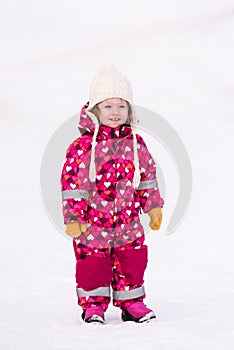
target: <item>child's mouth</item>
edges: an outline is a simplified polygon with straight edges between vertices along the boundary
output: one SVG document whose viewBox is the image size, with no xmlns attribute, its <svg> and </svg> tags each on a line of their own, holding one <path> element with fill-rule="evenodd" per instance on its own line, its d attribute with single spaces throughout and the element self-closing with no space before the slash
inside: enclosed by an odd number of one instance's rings
<svg viewBox="0 0 234 350">
<path fill-rule="evenodd" d="M 111 121 L 120 121 L 122 119 L 120 118 L 110 118 Z"/>
</svg>

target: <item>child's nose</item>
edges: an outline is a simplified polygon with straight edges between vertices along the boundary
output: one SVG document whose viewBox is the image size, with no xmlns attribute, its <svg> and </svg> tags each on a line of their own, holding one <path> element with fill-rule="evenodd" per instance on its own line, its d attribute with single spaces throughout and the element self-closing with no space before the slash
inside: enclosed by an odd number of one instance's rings
<svg viewBox="0 0 234 350">
<path fill-rule="evenodd" d="M 113 114 L 119 114 L 119 110 L 117 106 L 114 106 L 113 109 Z"/>
</svg>

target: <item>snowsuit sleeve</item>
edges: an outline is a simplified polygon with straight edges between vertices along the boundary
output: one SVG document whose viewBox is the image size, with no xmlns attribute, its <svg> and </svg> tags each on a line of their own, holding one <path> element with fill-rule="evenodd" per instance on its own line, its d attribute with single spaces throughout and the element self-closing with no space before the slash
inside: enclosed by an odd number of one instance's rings
<svg viewBox="0 0 234 350">
<path fill-rule="evenodd" d="M 71 144 L 68 149 L 66 153 L 66 158 L 62 170 L 61 180 L 62 200 L 62 207 L 64 219 L 64 223 L 66 224 L 70 222 L 79 221 L 83 223 L 87 222 L 88 201 L 90 189 L 90 183 L 88 177 L 90 157 L 90 143 L 88 139 L 84 137 L 80 137 Z"/>
<path fill-rule="evenodd" d="M 163 197 L 161 198 L 156 175 L 156 166 L 154 161 L 148 150 L 146 145 L 144 141 L 141 136 L 137 135 L 138 147 L 139 163 L 140 167 L 141 179 L 140 183 L 137 189 L 137 191 L 140 197 L 141 208 L 145 213 L 154 208 L 159 207 L 163 207 L 164 203 Z"/>
</svg>

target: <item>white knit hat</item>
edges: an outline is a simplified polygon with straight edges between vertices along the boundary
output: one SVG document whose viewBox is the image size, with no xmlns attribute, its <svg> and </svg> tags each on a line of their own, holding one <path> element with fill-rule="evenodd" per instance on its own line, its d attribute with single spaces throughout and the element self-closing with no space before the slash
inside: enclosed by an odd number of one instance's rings
<svg viewBox="0 0 234 350">
<path fill-rule="evenodd" d="M 126 100 L 131 106 L 132 111 L 131 124 L 133 132 L 133 140 L 134 162 L 135 170 L 134 174 L 133 185 L 135 188 L 138 187 L 140 180 L 139 162 L 137 150 L 137 143 L 135 131 L 136 121 L 134 110 L 133 101 L 133 97 L 131 85 L 128 79 L 121 73 L 116 69 L 114 65 L 110 64 L 105 64 L 100 70 L 97 76 L 93 80 L 90 87 L 89 100 L 89 105 L 86 110 L 86 112 L 91 118 L 95 125 L 95 129 L 93 137 L 92 146 L 91 157 L 90 172 L 89 176 L 91 181 L 94 182 L 96 179 L 96 172 L 94 160 L 95 154 L 96 139 L 99 127 L 98 119 L 91 111 L 95 105 L 109 98 L 120 98 Z"/>
<path fill-rule="evenodd" d="M 132 93 L 132 89 L 129 80 L 121 73 L 116 69 L 114 65 L 110 64 L 105 64 L 100 70 L 98 75 L 94 79 L 91 84 L 90 89 L 90 97 L 88 110 L 92 109 L 95 105 L 102 101 L 106 99 L 115 97 L 123 99 L 127 101 L 132 105 L 133 101 Z"/>
</svg>

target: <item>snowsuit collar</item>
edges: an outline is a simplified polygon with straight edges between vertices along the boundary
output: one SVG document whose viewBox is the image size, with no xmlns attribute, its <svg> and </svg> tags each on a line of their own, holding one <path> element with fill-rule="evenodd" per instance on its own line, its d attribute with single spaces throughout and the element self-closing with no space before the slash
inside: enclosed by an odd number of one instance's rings
<svg viewBox="0 0 234 350">
<path fill-rule="evenodd" d="M 132 134 L 132 130 L 130 125 L 128 124 L 123 124 L 113 128 L 105 125 L 101 125 L 100 124 L 99 129 L 97 136 L 97 140 L 106 140 L 116 138 L 122 138 L 130 136 Z"/>
</svg>

